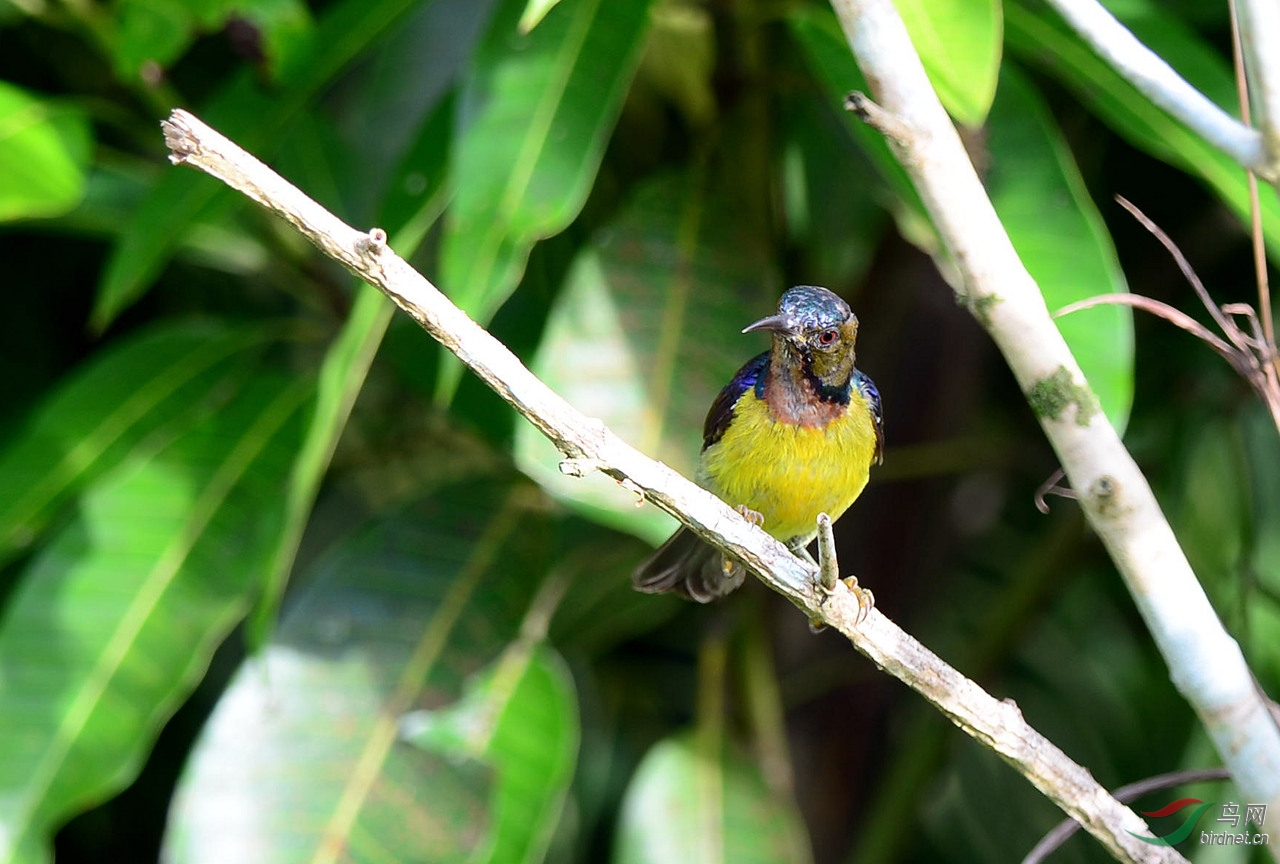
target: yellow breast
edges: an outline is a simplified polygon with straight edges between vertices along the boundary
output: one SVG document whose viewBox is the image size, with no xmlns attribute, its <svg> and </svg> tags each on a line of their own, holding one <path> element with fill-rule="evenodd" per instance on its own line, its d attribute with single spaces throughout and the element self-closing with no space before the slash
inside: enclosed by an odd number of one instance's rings
<svg viewBox="0 0 1280 864">
<path fill-rule="evenodd" d="M 875 449 L 875 431 L 868 406 L 855 390 L 846 413 L 822 427 L 807 427 L 775 421 L 766 403 L 756 397 L 754 390 L 748 390 L 735 405 L 733 419 L 720 440 L 703 451 L 697 481 L 733 506 L 744 506 L 764 516 L 763 529 L 783 542 L 814 534 L 817 513 L 825 512 L 835 520 L 853 503 L 866 485 Z"/>
</svg>

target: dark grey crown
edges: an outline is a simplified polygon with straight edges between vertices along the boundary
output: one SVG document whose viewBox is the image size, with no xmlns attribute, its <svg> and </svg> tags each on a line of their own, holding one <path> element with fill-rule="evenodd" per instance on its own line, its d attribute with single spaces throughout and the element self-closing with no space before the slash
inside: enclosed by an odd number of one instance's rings
<svg viewBox="0 0 1280 864">
<path fill-rule="evenodd" d="M 791 288 L 779 299 L 778 314 L 786 317 L 793 325 L 804 331 L 841 327 L 853 314 L 848 304 L 834 293 L 822 287 L 802 285 Z"/>
</svg>

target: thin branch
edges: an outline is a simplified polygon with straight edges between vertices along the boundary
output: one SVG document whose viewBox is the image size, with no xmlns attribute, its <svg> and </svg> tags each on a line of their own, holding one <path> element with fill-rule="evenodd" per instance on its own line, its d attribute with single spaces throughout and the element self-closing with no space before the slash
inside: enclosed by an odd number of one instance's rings
<svg viewBox="0 0 1280 864">
<path fill-rule="evenodd" d="M 994 339 L 1031 404 L 1092 527 L 1107 548 L 1168 666 L 1173 683 L 1192 705 L 1243 792 L 1252 799 L 1280 806 L 1280 732 L 1238 645 L 1223 626 L 1191 568 L 1140 469 L 1098 407 L 1097 400 L 1046 307 L 1042 293 L 1021 262 L 927 76 L 892 0 L 831 0 L 876 102 L 908 135 L 890 143 L 914 184 L 962 281 L 963 300 Z"/>
<path fill-rule="evenodd" d="M 1253 307 L 1246 303 L 1231 303 L 1221 305 L 1221 311 L 1233 319 L 1238 316 L 1245 318 L 1249 325 L 1251 336 L 1247 337 L 1242 337 L 1247 345 L 1255 351 L 1266 351 L 1268 344 L 1266 334 L 1264 333 L 1258 316 Z"/>
<path fill-rule="evenodd" d="M 1143 44 L 1096 0 L 1045 0 L 1096 53 L 1150 100 L 1243 166 L 1272 181 L 1280 174 L 1275 151 L 1269 150 L 1259 132 L 1238 121 L 1192 86 L 1161 58 Z M 1259 0 L 1263 5 L 1273 0 Z"/>
<path fill-rule="evenodd" d="M 1194 319 L 1172 306 L 1143 296 L 1131 294 L 1112 294 L 1096 296 L 1070 305 L 1054 313 L 1054 318 L 1099 305 L 1108 304 L 1128 305 L 1154 314 L 1198 337 L 1221 355 L 1253 389 L 1267 407 L 1280 433 L 1280 378 L 1277 374 L 1275 344 L 1265 331 L 1252 307 L 1243 303 L 1216 305 L 1196 273 L 1179 248 L 1168 235 L 1134 205 L 1120 195 L 1115 199 L 1167 249 L 1208 312 L 1231 344 L 1224 341 Z M 1247 335 L 1235 321 L 1235 316 L 1242 316 L 1249 322 L 1252 335 Z M 1266 297 L 1264 261 L 1264 274 L 1260 283 L 1260 292 Z M 1255 250 L 1260 248 L 1261 238 L 1255 234 Z"/>
<path fill-rule="evenodd" d="M 1257 177 L 1251 170 L 1247 174 L 1250 205 L 1250 231 L 1258 304 L 1258 314 L 1261 318 L 1262 344 L 1265 348 L 1262 357 L 1263 372 L 1271 392 L 1280 392 L 1280 357 L 1277 353 L 1276 348 L 1267 263 Z M 1249 88 L 1245 65 L 1242 29 L 1236 0 L 1229 0 L 1232 36 L 1233 64 L 1237 87 L 1237 96 L 1243 123 L 1252 126 Z M 1280 413 L 1273 405 L 1272 412 L 1280 428 Z M 1255 63 L 1261 61 L 1274 67 L 1275 63 L 1256 56 Z M 1273 112 L 1271 118 L 1273 133 L 1275 123 L 1280 122 Z M 1273 139 L 1270 143 L 1274 152 L 1278 142 Z M 1257 45 L 1257 34 L 1252 34 L 1253 44 Z"/>
<path fill-rule="evenodd" d="M 1150 233 L 1161 243 L 1174 259 L 1184 277 L 1192 287 L 1205 308 L 1224 333 L 1238 349 L 1244 350 L 1244 347 L 1233 334 L 1238 332 L 1222 313 L 1180 249 L 1167 234 L 1138 208 L 1122 196 L 1117 195 L 1116 200 L 1127 211 Z"/>
<path fill-rule="evenodd" d="M 1271 310 L 1264 241 L 1257 178 L 1253 171 L 1247 171 L 1250 205 L 1250 227 L 1256 280 L 1259 297 L 1259 310 L 1265 322 L 1264 329 L 1269 341 L 1274 342 L 1274 334 L 1271 319 Z M 1237 87 L 1237 99 L 1242 121 L 1246 126 L 1252 126 L 1249 90 L 1244 62 L 1241 30 L 1236 0 L 1229 0 L 1232 46 L 1233 69 Z"/>
<path fill-rule="evenodd" d="M 636 490 L 726 552 L 747 564 L 768 585 L 813 618 L 841 631 L 869 659 L 916 690 L 966 732 L 999 754 L 1122 860 L 1148 862 L 1182 861 L 1175 849 L 1145 844 L 1126 832 L 1147 833 L 1143 821 L 1108 795 L 1093 777 L 1027 724 L 1015 703 L 995 699 L 932 653 L 878 611 L 861 608 L 857 593 L 838 581 L 829 593 L 818 585 L 815 570 L 714 496 L 626 444 L 598 421 L 583 416 L 529 372 L 507 348 L 488 334 L 386 246 L 385 234 L 377 229 L 365 234 L 344 224 L 247 153 L 185 111 L 176 110 L 163 125 L 172 161 L 208 172 L 284 218 L 325 253 L 380 289 L 557 445 L 566 457 L 561 469 L 576 476 L 598 470 Z"/>
<path fill-rule="evenodd" d="M 1274 165 L 1280 153 L 1280 54 L 1280 5 L 1273 0 L 1236 0 L 1241 44 L 1251 99 L 1258 110 L 1258 124 L 1269 155 L 1269 164 Z M 1257 167 L 1241 162 L 1251 168 L 1260 176 L 1275 183 L 1276 174 L 1257 170 Z"/>
<path fill-rule="evenodd" d="M 1210 768 L 1179 771 L 1154 776 L 1118 788 L 1112 793 L 1117 800 L 1128 804 L 1147 794 L 1187 784 L 1230 779 L 1229 772 L 1222 768 Z M 1041 864 L 1047 857 L 1080 829 L 1079 824 L 1069 819 L 1061 822 L 1041 839 L 1020 864 Z"/>
<path fill-rule="evenodd" d="M 1240 356 L 1240 350 L 1224 341 L 1206 327 L 1177 308 L 1158 300 L 1131 293 L 1115 293 L 1094 296 L 1068 305 L 1056 311 L 1054 317 L 1061 317 L 1080 311 L 1102 305 L 1127 305 L 1153 314 L 1195 336 L 1210 346 L 1234 367 L 1238 373 L 1247 379 L 1251 378 L 1255 370 L 1245 364 Z"/>
</svg>

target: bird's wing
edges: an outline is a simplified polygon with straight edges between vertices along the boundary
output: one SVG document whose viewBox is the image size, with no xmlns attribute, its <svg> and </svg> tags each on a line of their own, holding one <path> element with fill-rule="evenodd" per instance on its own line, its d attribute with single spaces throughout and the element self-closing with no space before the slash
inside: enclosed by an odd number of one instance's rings
<svg viewBox="0 0 1280 864">
<path fill-rule="evenodd" d="M 729 425 L 733 415 L 734 407 L 741 396 L 760 381 L 768 365 L 769 353 L 764 352 L 746 363 L 716 397 L 706 417 L 704 424 L 704 440 L 703 449 L 717 442 L 722 436 Z"/>
<path fill-rule="evenodd" d="M 864 398 L 871 412 L 876 438 L 876 445 L 873 458 L 875 463 L 879 464 L 883 462 L 884 428 L 881 399 L 878 389 L 872 380 L 859 370 L 855 370 L 854 377 L 854 383 L 860 395 Z"/>
</svg>

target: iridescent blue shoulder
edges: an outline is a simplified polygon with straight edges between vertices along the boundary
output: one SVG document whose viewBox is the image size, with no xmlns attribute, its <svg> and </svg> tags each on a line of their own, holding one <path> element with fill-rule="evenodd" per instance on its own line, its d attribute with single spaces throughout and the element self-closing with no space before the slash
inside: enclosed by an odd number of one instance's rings
<svg viewBox="0 0 1280 864">
<path fill-rule="evenodd" d="M 754 387 L 761 387 L 769 360 L 769 352 L 764 352 L 746 363 L 716 397 L 706 417 L 704 424 L 704 449 L 719 441 L 732 420 L 734 407 L 743 394 Z"/>
<path fill-rule="evenodd" d="M 876 437 L 876 446 L 874 456 L 875 463 L 879 464 L 883 462 L 884 428 L 881 398 L 877 387 L 869 377 L 855 368 L 852 383 L 867 404 L 871 413 Z"/>
</svg>

